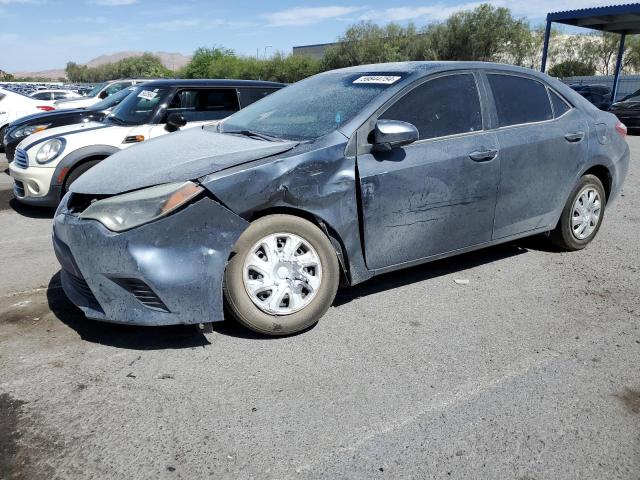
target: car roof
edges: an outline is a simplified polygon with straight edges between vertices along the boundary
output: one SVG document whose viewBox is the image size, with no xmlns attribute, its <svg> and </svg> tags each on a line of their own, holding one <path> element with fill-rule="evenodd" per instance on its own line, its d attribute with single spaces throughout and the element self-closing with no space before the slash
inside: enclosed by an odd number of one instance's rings
<svg viewBox="0 0 640 480">
<path fill-rule="evenodd" d="M 461 70 L 469 69 L 482 70 L 500 70 L 513 73 L 520 73 L 546 79 L 550 78 L 546 74 L 527 68 L 506 64 L 490 62 L 466 61 L 409 61 L 407 62 L 396 62 L 375 64 L 361 65 L 330 71 L 325 73 L 337 72 L 352 73 L 405 73 L 421 75 L 433 73 L 438 71 Z"/>
<path fill-rule="evenodd" d="M 165 79 L 163 80 L 153 80 L 145 82 L 144 86 L 148 88 L 151 87 L 181 87 L 185 86 L 196 87 L 209 87 L 213 86 L 222 87 L 261 87 L 280 88 L 286 86 L 286 84 L 276 82 L 247 80 L 225 79 Z"/>
</svg>

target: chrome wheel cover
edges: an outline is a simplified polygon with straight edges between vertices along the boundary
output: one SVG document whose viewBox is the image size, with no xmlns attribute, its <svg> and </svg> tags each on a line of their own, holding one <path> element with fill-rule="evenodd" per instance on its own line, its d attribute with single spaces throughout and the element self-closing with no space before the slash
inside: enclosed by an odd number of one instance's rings
<svg viewBox="0 0 640 480">
<path fill-rule="evenodd" d="M 602 205 L 600 196 L 597 190 L 591 186 L 587 186 L 578 194 L 574 203 L 571 216 L 571 230 L 575 238 L 579 240 L 584 240 L 591 236 L 597 227 L 601 217 L 601 209 Z"/>
<path fill-rule="evenodd" d="M 320 259 L 316 251 L 310 243 L 298 235 L 287 233 L 274 233 L 263 238 L 254 244 L 248 252 L 244 262 L 243 271 L 243 283 L 246 291 L 253 303 L 263 312 L 273 315 L 286 315 L 294 313 L 306 307 L 315 297 L 320 287 L 322 280 L 322 267 Z"/>
</svg>

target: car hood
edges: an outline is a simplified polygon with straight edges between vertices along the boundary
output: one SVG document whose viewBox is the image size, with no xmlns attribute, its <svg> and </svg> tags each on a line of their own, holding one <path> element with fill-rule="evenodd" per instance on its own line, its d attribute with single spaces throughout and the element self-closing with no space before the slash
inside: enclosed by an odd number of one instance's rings
<svg viewBox="0 0 640 480">
<path fill-rule="evenodd" d="M 640 102 L 638 101 L 620 101 L 611 105 L 611 110 L 636 110 L 640 109 Z"/>
<path fill-rule="evenodd" d="M 111 126 L 101 122 L 91 122 L 70 124 L 47 129 L 33 134 L 25 138 L 19 146 L 22 149 L 27 150 L 33 146 L 49 138 L 60 137 L 72 134 L 75 134 L 87 131 L 95 130 L 101 128 L 103 129 Z"/>
<path fill-rule="evenodd" d="M 271 142 L 234 135 L 217 133 L 201 128 L 194 128 L 185 131 L 171 134 L 139 144 L 134 147 L 115 153 L 91 169 L 72 184 L 71 191 L 77 193 L 103 195 L 113 195 L 165 183 L 191 180 L 244 163 L 283 153 L 295 147 L 297 142 Z"/>
<path fill-rule="evenodd" d="M 22 117 L 11 124 L 13 126 L 21 124 L 29 123 L 33 120 L 40 121 L 44 122 L 63 117 L 70 115 L 75 115 L 87 112 L 88 113 L 92 113 L 84 109 L 66 109 L 61 111 L 56 110 L 48 112 L 43 112 L 29 115 Z"/>
</svg>

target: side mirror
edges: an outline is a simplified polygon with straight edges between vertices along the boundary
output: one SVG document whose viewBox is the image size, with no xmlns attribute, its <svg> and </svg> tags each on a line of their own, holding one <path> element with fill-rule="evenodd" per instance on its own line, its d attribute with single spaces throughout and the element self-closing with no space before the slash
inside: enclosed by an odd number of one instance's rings
<svg viewBox="0 0 640 480">
<path fill-rule="evenodd" d="M 395 148 L 411 144 L 419 139 L 419 133 L 416 127 L 410 123 L 401 121 L 380 119 L 376 123 L 373 133 L 373 147 L 374 151 L 387 152 Z"/>
<path fill-rule="evenodd" d="M 98 95 L 100 99 L 105 99 L 108 95 L 109 94 L 105 91 L 103 91 Z"/>
<path fill-rule="evenodd" d="M 165 127 L 166 131 L 172 132 L 176 131 L 187 124 L 187 122 L 183 115 L 179 113 L 172 113 L 168 115 Z"/>
</svg>

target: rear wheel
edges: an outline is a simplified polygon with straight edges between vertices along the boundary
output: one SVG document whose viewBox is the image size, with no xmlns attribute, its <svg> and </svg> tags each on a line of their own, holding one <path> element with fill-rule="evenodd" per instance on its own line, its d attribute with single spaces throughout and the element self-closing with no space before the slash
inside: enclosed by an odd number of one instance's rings
<svg viewBox="0 0 640 480">
<path fill-rule="evenodd" d="M 269 335 L 284 335 L 299 332 L 315 324 L 331 305 L 335 296 L 340 278 L 339 266 L 335 250 L 326 235 L 314 224 L 298 217 L 278 214 L 263 217 L 253 222 L 237 241 L 234 255 L 227 266 L 224 279 L 224 294 L 230 311 L 239 322 L 254 331 Z"/>
<path fill-rule="evenodd" d="M 74 168 L 67 176 L 64 182 L 64 192 L 67 192 L 74 181 L 78 178 L 84 173 L 97 164 L 102 160 L 100 159 L 93 160 L 87 161 Z"/>
<path fill-rule="evenodd" d="M 601 181 L 595 175 L 585 175 L 580 180 L 570 196 L 564 208 L 558 225 L 551 235 L 553 243 L 566 250 L 573 251 L 582 249 L 591 242 L 599 230 L 605 213 L 606 193 Z"/>
</svg>

